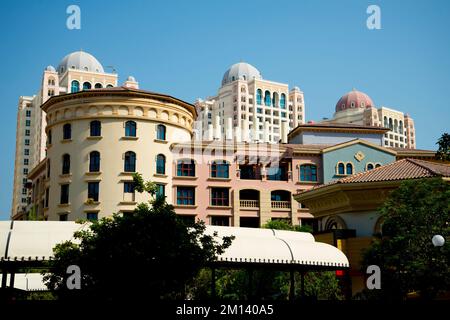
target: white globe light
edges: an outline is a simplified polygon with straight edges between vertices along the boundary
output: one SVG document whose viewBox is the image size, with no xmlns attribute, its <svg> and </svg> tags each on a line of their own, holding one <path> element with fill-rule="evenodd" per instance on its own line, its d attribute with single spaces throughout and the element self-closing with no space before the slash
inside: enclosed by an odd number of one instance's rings
<svg viewBox="0 0 450 320">
<path fill-rule="evenodd" d="M 440 235 L 435 235 L 434 237 L 433 235 L 432 242 L 435 247 L 440 247 L 444 245 L 445 241 L 444 237 Z"/>
</svg>

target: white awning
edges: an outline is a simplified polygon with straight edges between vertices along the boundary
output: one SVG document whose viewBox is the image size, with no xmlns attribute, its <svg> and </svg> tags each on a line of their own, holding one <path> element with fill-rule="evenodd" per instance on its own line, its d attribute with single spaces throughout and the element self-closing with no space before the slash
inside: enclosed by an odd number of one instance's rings
<svg viewBox="0 0 450 320">
<path fill-rule="evenodd" d="M 234 263 L 242 263 L 291 264 L 308 266 L 331 267 L 349 267 L 347 256 L 335 247 L 324 243 L 315 242 L 313 235 L 309 233 L 267 229 L 211 226 L 206 226 L 206 233 L 212 236 L 215 231 L 218 237 L 235 235 L 231 245 L 223 254 L 218 257 L 218 261 Z M 0 221 L 0 261 L 12 261 L 16 260 L 23 261 L 49 260 L 53 255 L 53 249 L 56 244 L 73 239 L 74 232 L 88 228 L 89 223 L 81 224 L 73 222 L 45 221 L 14 221 L 11 225 L 11 221 Z"/>
</svg>

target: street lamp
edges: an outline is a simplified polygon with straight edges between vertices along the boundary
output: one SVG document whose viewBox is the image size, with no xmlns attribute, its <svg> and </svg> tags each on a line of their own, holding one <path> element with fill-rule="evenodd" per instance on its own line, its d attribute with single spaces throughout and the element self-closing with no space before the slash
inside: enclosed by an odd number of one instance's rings
<svg viewBox="0 0 450 320">
<path fill-rule="evenodd" d="M 432 242 L 435 247 L 442 247 L 445 243 L 445 238 L 441 235 L 434 235 L 432 239 Z"/>
</svg>

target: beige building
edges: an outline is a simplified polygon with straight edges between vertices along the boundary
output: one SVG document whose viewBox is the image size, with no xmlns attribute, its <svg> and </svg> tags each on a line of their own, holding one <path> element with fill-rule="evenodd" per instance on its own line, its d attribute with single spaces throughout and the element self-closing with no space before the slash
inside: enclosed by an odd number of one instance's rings
<svg viewBox="0 0 450 320">
<path fill-rule="evenodd" d="M 62 94 L 97 88 L 112 87 L 117 86 L 117 74 L 105 72 L 103 67 L 95 57 L 83 51 L 78 51 L 69 54 L 63 58 L 56 69 L 52 66 L 45 67 L 42 77 L 42 81 L 37 94 L 33 96 L 23 96 L 19 97 L 17 120 L 16 143 L 13 195 L 11 216 L 13 217 L 25 211 L 31 200 L 27 194 L 25 185 L 28 179 L 28 174 L 46 155 L 46 142 L 47 138 L 45 133 L 46 117 L 40 106 L 47 101 L 50 97 Z"/>
<path fill-rule="evenodd" d="M 297 86 L 290 90 L 287 84 L 266 80 L 256 68 L 248 63 L 240 62 L 231 66 L 224 74 L 221 85 L 216 96 L 197 100 L 195 104 L 199 114 L 196 127 L 196 134 L 198 139 L 209 140 L 219 140 L 233 138 L 240 142 L 261 142 L 278 143 L 282 136 L 282 130 L 288 132 L 300 124 L 304 124 L 305 114 L 304 94 Z"/>
<path fill-rule="evenodd" d="M 403 112 L 382 106 L 377 108 L 370 97 L 364 93 L 354 89 L 340 98 L 336 105 L 336 111 L 332 119 L 323 121 L 325 123 L 339 123 L 356 124 L 360 125 L 385 127 L 391 129 L 383 136 L 383 146 L 397 148 L 401 148 L 416 149 L 416 143 L 414 121 L 408 114 L 404 114 Z"/>
<path fill-rule="evenodd" d="M 151 180 L 157 183 L 159 193 L 166 195 L 168 202 L 172 202 L 171 193 L 164 190 L 171 190 L 171 181 L 166 168 L 157 168 L 158 157 L 164 157 L 164 162 L 168 167 L 172 162 L 172 153 L 169 148 L 168 139 L 176 141 L 190 141 L 192 137 L 192 127 L 197 114 L 194 106 L 173 97 L 149 92 L 125 86 L 82 91 L 74 94 L 54 96 L 41 106 L 47 119 L 46 133 L 48 137 L 47 144 L 47 156 L 30 174 L 33 184 L 31 193 L 34 208 L 30 209 L 37 217 L 50 220 L 63 220 L 96 219 L 118 212 L 124 213 L 133 211 L 137 203 L 148 201 L 148 195 L 135 193 L 132 181 L 133 172 L 140 172 L 146 180 Z"/>
</svg>

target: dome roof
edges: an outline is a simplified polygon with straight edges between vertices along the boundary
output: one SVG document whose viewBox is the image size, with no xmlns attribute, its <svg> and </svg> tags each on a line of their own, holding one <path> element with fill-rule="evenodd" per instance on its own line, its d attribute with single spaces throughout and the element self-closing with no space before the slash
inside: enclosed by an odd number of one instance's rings
<svg viewBox="0 0 450 320">
<path fill-rule="evenodd" d="M 128 76 L 127 81 L 134 82 L 136 82 L 135 78 L 132 76 Z"/>
<path fill-rule="evenodd" d="M 50 65 L 48 66 L 47 66 L 45 70 L 48 71 L 56 72 L 54 71 L 56 71 L 54 67 Z"/>
<path fill-rule="evenodd" d="M 249 64 L 244 62 L 240 62 L 233 65 L 225 72 L 222 81 L 222 86 L 231 82 L 239 79 L 244 80 L 251 80 L 254 78 L 258 79 L 262 79 L 261 72 L 253 66 Z"/>
<path fill-rule="evenodd" d="M 375 106 L 371 98 L 366 94 L 355 89 L 352 90 L 340 98 L 336 105 L 336 109 L 335 107 L 336 112 L 343 111 L 348 109 L 365 108 L 371 107 Z"/>
<path fill-rule="evenodd" d="M 103 67 L 100 63 L 95 57 L 88 53 L 83 51 L 77 51 L 69 54 L 62 59 L 58 67 L 58 72 L 63 73 L 69 69 L 74 69 L 87 71 L 92 72 L 104 73 Z"/>
</svg>

